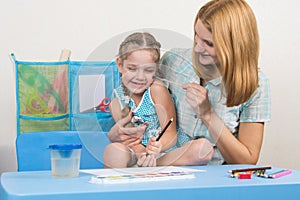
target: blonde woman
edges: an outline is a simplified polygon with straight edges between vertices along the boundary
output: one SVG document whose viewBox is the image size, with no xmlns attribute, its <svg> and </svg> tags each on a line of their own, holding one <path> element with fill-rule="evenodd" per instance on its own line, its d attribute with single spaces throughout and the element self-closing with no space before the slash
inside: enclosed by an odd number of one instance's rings
<svg viewBox="0 0 300 200">
<path fill-rule="evenodd" d="M 198 138 L 207 138 L 214 146 L 214 155 L 210 164 L 222 164 L 226 163 L 235 164 L 239 163 L 256 164 L 259 158 L 263 137 L 265 122 L 270 121 L 270 107 L 269 80 L 258 67 L 259 47 L 259 35 L 256 20 L 252 10 L 244 0 L 212 0 L 202 7 L 197 14 L 194 23 L 194 46 L 192 50 L 182 49 L 174 49 L 163 56 L 160 71 L 169 83 L 169 88 L 176 98 L 178 125 L 190 136 L 183 138 L 177 137 L 182 146 L 169 153 L 170 160 L 176 160 L 175 164 L 181 164 L 185 160 L 197 162 L 197 153 L 203 151 L 203 146 L 197 144 Z"/>
</svg>

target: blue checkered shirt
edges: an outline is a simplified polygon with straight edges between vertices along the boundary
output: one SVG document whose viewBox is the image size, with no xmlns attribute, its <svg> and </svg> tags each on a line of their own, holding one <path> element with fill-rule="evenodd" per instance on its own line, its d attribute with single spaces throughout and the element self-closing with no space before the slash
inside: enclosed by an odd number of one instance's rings
<svg viewBox="0 0 300 200">
<path fill-rule="evenodd" d="M 182 145 L 186 142 L 198 137 L 205 137 L 212 143 L 214 143 L 208 132 L 207 127 L 202 123 L 201 119 L 193 117 L 196 114 L 190 105 L 185 101 L 185 91 L 180 87 L 184 83 L 196 82 L 199 83 L 200 81 L 199 77 L 194 72 L 191 59 L 192 51 L 191 49 L 173 49 L 170 51 L 165 53 L 162 58 L 159 70 L 159 76 L 172 82 L 165 82 L 167 83 L 175 103 L 177 115 L 177 120 L 178 126 L 189 136 L 185 137 L 178 137 L 178 144 Z M 221 84 L 221 78 L 214 79 L 205 83 L 204 86 L 208 91 L 208 97 L 214 110 L 223 121 L 232 134 L 237 135 L 240 122 L 265 122 L 270 121 L 271 115 L 269 85 L 269 79 L 259 70 L 259 87 L 249 100 L 246 102 L 237 106 L 231 107 L 226 107 L 226 98 L 222 97 Z M 213 160 L 210 164 L 220 164 L 225 161 L 219 151 L 216 149 Z"/>
</svg>

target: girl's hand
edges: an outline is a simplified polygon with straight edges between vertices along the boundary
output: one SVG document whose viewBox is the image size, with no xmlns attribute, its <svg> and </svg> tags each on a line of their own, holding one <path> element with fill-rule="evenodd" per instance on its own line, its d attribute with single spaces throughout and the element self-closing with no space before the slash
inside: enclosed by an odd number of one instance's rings
<svg viewBox="0 0 300 200">
<path fill-rule="evenodd" d="M 157 142 L 155 137 L 151 137 L 146 147 L 145 152 L 142 153 L 138 155 L 138 159 L 137 164 L 139 167 L 152 167 L 156 166 L 156 160 L 160 152 L 161 152 L 162 146 L 161 142 L 158 141 Z"/>
<path fill-rule="evenodd" d="M 156 141 L 156 138 L 155 137 L 151 137 L 146 147 L 146 153 L 150 155 L 152 155 L 156 158 L 158 157 L 160 152 L 161 152 L 162 146 L 161 142 L 160 141 Z"/>
<path fill-rule="evenodd" d="M 155 167 L 156 165 L 156 157 L 154 155 L 150 154 L 148 154 L 144 152 L 144 153 L 139 154 L 137 164 L 140 167 Z"/>
</svg>

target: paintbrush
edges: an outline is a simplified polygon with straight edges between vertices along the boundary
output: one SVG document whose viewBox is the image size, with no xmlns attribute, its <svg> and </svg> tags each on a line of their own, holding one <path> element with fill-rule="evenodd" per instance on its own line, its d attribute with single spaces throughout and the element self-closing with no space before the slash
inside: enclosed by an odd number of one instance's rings
<svg viewBox="0 0 300 200">
<path fill-rule="evenodd" d="M 156 141 L 160 141 L 159 140 L 166 131 L 167 129 L 171 124 L 173 120 L 173 118 L 171 118 L 163 129 L 160 133 L 158 137 L 157 136 Z"/>
</svg>

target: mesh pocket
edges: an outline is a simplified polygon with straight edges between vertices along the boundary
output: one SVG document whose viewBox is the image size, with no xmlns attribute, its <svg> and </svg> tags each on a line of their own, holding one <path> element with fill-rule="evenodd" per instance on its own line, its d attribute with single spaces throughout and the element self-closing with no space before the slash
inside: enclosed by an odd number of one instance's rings
<svg viewBox="0 0 300 200">
<path fill-rule="evenodd" d="M 21 64 L 18 64 L 18 98 L 20 105 L 20 114 L 52 114 L 56 113 L 63 114 L 68 112 L 69 93 L 68 84 L 68 77 L 67 64 L 63 64 L 57 65 L 49 63 L 47 64 L 38 64 L 25 63 Z"/>
<path fill-rule="evenodd" d="M 84 114 L 77 114 L 72 116 L 71 125 L 71 130 L 86 131 L 101 131 L 108 132 L 114 124 L 114 121 L 112 117 L 109 113 L 88 113 Z"/>
<path fill-rule="evenodd" d="M 48 118 L 45 118 L 29 116 L 25 116 L 20 116 L 19 128 L 20 127 L 19 133 L 34 132 L 46 131 L 63 130 L 69 130 L 69 117 L 65 115 L 49 115 L 52 117 Z"/>
</svg>

